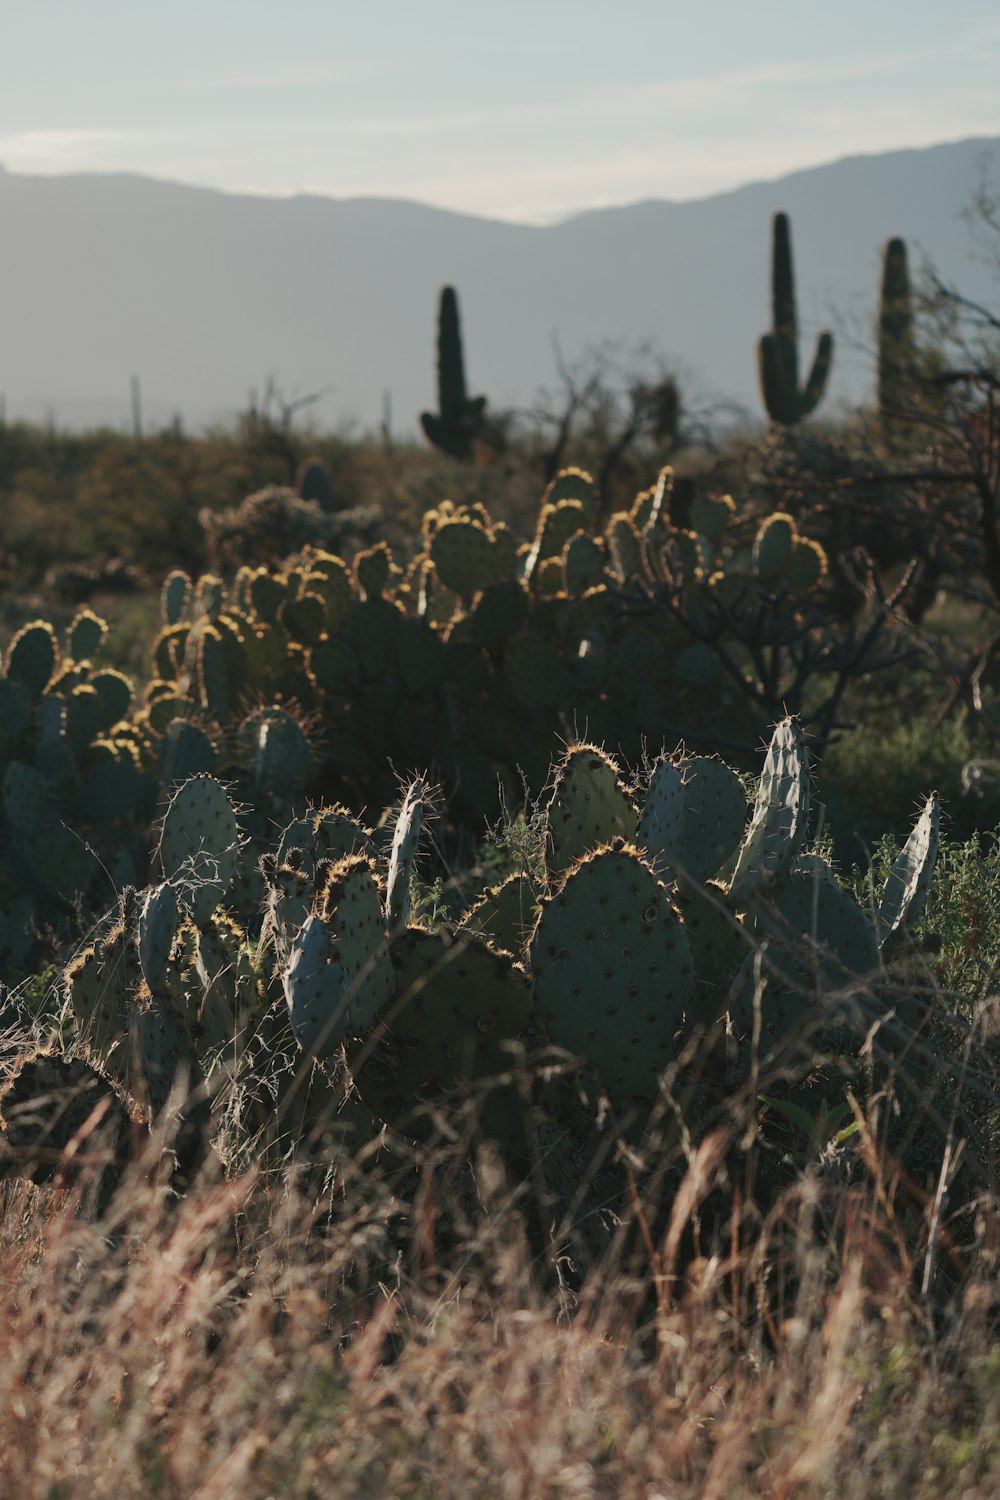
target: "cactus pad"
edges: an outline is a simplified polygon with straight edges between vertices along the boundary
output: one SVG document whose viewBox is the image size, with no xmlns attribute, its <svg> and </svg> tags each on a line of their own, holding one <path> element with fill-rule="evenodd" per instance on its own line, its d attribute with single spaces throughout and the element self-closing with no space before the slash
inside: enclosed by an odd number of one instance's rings
<svg viewBox="0 0 1000 1500">
<path fill-rule="evenodd" d="M 237 868 L 239 856 L 239 837 L 235 811 L 223 787 L 212 776 L 198 775 L 185 782 L 173 796 L 164 818 L 159 849 L 161 866 L 165 877 L 174 886 L 181 904 L 197 923 L 207 921 L 231 884 Z"/>
<path fill-rule="evenodd" d="M 453 1088 L 500 1076 L 512 1067 L 511 1043 L 516 1043 L 530 1023 L 532 1001 L 526 977 L 507 954 L 496 953 L 478 937 L 445 929 L 431 933 L 413 927 L 395 939 L 391 949 L 396 978 L 396 996 L 376 1037 L 349 1046 L 349 1060 L 363 1101 L 392 1126 L 418 1139 L 427 1135 L 432 1127 L 421 1105 L 442 1105 Z M 487 1098 L 480 1123 L 485 1134 L 507 1139 L 516 1134 L 521 1110 L 511 1089 L 498 1089 Z"/>
<path fill-rule="evenodd" d="M 547 865 L 551 875 L 563 874 L 585 854 L 619 837 L 630 837 L 635 829 L 636 810 L 620 782 L 618 765 L 603 750 L 593 744 L 581 744 L 570 749 L 559 766 L 547 815 Z"/>
<path fill-rule="evenodd" d="M 542 911 L 530 942 L 530 963 L 537 1007 L 554 1041 L 587 1058 L 616 1094 L 656 1097 L 658 1076 L 674 1059 L 674 1038 L 690 1001 L 693 984 L 691 956 L 687 935 L 672 909 L 667 890 L 637 851 L 625 846 L 603 850 L 582 860 L 568 875 L 562 887 Z"/>
</svg>

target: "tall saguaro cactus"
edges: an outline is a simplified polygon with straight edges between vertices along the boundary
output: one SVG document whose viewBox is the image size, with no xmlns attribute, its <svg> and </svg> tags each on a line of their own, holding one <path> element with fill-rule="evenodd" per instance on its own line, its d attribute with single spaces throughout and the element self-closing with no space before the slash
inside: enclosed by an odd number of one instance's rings
<svg viewBox="0 0 1000 1500">
<path fill-rule="evenodd" d="M 426 436 L 433 445 L 452 457 L 467 459 L 472 456 L 473 444 L 481 425 L 486 397 L 469 398 L 467 394 L 457 294 L 452 286 L 444 286 L 440 295 L 437 350 L 438 414 L 423 412 L 420 419 Z"/>
<path fill-rule="evenodd" d="M 883 423 L 901 415 L 912 398 L 911 386 L 915 356 L 912 301 L 906 246 L 903 239 L 894 236 L 886 242 L 883 249 L 883 269 L 877 328 L 877 394 L 879 413 Z"/>
<path fill-rule="evenodd" d="M 824 394 L 832 364 L 833 340 L 831 332 L 823 331 L 819 336 L 811 369 L 804 388 L 799 383 L 798 340 L 790 225 L 787 214 L 779 212 L 773 217 L 772 268 L 772 330 L 761 337 L 758 343 L 759 377 L 764 404 L 771 419 L 784 426 L 793 426 L 812 412 Z"/>
</svg>

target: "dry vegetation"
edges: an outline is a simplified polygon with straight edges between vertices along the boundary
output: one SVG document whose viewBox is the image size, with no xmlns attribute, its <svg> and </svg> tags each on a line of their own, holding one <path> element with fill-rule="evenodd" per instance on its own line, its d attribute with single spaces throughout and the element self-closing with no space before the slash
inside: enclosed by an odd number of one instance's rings
<svg viewBox="0 0 1000 1500">
<path fill-rule="evenodd" d="M 0 1494 L 43 1500 L 100 1494 L 128 1497 L 519 1497 L 947 1496 L 995 1495 L 1000 1419 L 995 1291 L 1000 1219 L 990 1197 L 959 1208 L 947 1198 L 948 1155 L 938 1164 L 938 1194 L 925 1194 L 894 1162 L 875 1105 L 857 1115 L 849 1146 L 817 1153 L 762 1210 L 753 1203 L 763 1144 L 736 1136 L 736 1115 L 690 1147 L 665 1211 L 659 1215 L 642 1151 L 628 1152 L 634 1193 L 589 1266 L 570 1254 L 559 1227 L 545 1222 L 526 1182 L 511 1180 L 491 1153 L 443 1146 L 405 1160 L 383 1142 L 341 1157 L 336 1175 L 322 1187 L 305 1169 L 204 1181 L 177 1203 L 157 1183 L 158 1142 L 131 1167 L 105 1218 L 96 1220 L 86 1203 L 87 1173 L 65 1188 L 5 1182 L 0 1247 L 5 1332 L 0 1374 Z"/>
</svg>

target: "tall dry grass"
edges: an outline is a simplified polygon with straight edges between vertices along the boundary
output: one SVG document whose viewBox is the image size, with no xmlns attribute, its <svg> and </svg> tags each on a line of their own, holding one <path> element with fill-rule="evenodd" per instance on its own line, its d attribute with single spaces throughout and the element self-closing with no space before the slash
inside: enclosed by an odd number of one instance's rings
<svg viewBox="0 0 1000 1500">
<path fill-rule="evenodd" d="M 256 1497 L 423 1497 L 427 1500 L 730 1497 L 994 1496 L 1000 1492 L 1000 1369 L 996 1288 L 1000 1219 L 990 1197 L 957 1210 L 940 1195 L 910 1195 L 871 1118 L 859 1114 L 848 1160 L 807 1165 L 763 1206 L 753 1189 L 756 1145 L 724 1123 L 689 1149 L 669 1200 L 657 1206 L 636 1176 L 601 1251 L 587 1265 L 491 1153 L 439 1148 L 402 1162 L 380 1143 L 346 1163 L 331 1184 L 304 1170 L 205 1179 L 176 1203 L 155 1173 L 156 1142 L 129 1169 L 103 1220 L 84 1207 L 85 1182 L 39 1189 L 9 1178 L 1 1185 L 0 1495 L 35 1500 L 101 1496 L 204 1500 Z"/>
</svg>

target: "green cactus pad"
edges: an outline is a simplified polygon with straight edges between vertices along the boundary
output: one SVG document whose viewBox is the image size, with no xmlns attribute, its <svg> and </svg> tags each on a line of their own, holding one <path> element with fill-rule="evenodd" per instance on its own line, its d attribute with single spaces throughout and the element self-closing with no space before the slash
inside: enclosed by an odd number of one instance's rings
<svg viewBox="0 0 1000 1500">
<path fill-rule="evenodd" d="M 174 682 L 182 670 L 190 631 L 188 625 L 180 623 L 164 627 L 160 632 L 153 643 L 153 654 L 156 670 L 161 679 Z"/>
<path fill-rule="evenodd" d="M 406 615 L 400 621 L 396 645 L 396 660 L 395 669 L 409 693 L 414 694 L 439 688 L 446 679 L 446 656 L 445 647 L 425 621 Z"/>
<path fill-rule="evenodd" d="M 636 823 L 636 809 L 619 781 L 619 768 L 613 759 L 595 745 L 583 744 L 571 748 L 560 763 L 547 812 L 547 835 L 546 864 L 551 876 L 562 875 L 583 856 L 618 837 L 632 837 Z"/>
<path fill-rule="evenodd" d="M 134 1038 L 132 1090 L 137 1096 L 146 1098 L 151 1119 L 156 1119 L 166 1107 L 176 1084 L 191 1088 L 196 1080 L 196 1070 L 190 1047 L 179 1018 L 163 999 L 159 998 L 155 1003 L 148 1003 L 131 1014 L 130 1032 Z"/>
<path fill-rule="evenodd" d="M 607 532 L 608 548 L 616 576 L 622 583 L 641 575 L 643 568 L 641 544 L 640 537 L 630 516 L 624 513 L 618 513 L 612 517 L 608 524 Z"/>
<path fill-rule="evenodd" d="M 70 657 L 76 662 L 86 661 L 95 656 L 107 631 L 107 623 L 89 609 L 82 609 L 74 616 L 67 633 L 67 641 Z"/>
<path fill-rule="evenodd" d="M 473 521 L 460 519 L 446 522 L 436 530 L 431 543 L 430 555 L 440 581 L 446 588 L 467 599 L 498 581 L 491 534 L 483 526 Z"/>
<path fill-rule="evenodd" d="M 550 559 L 560 559 L 566 543 L 578 532 L 587 530 L 585 508 L 578 499 L 564 499 L 554 504 L 544 504 L 541 509 L 534 543 L 525 562 L 525 577 L 533 587 L 538 582 L 541 564 Z M 559 570 L 561 583 L 561 564 Z"/>
<path fill-rule="evenodd" d="M 208 625 L 202 628 L 197 639 L 197 661 L 201 703 L 219 723 L 226 723 L 234 711 L 239 683 L 232 666 L 231 655 L 222 632 L 216 626 Z"/>
<path fill-rule="evenodd" d="M 322 893 L 320 911 L 308 916 L 292 942 L 282 978 L 293 1034 L 303 1050 L 316 1057 L 329 1057 L 349 1035 L 368 1035 L 393 991 L 395 979 L 382 924 L 381 897 L 370 861 L 354 856 L 340 862 L 331 869 Z"/>
<path fill-rule="evenodd" d="M 866 977 L 878 969 L 878 950 L 875 932 L 868 915 L 840 885 L 830 866 L 818 856 L 813 856 L 805 865 L 793 871 L 777 886 L 756 917 L 755 926 L 759 938 L 774 934 L 775 939 L 787 942 L 804 937 L 817 947 L 820 980 L 827 985 L 842 983 L 850 976 Z"/>
<path fill-rule="evenodd" d="M 685 803 L 684 786 L 680 771 L 673 759 L 663 756 L 657 760 L 650 775 L 643 808 L 637 827 L 636 840 L 660 878 L 666 881 L 671 880 L 681 851 L 685 819 Z"/>
<path fill-rule="evenodd" d="M 142 976 L 151 992 L 156 993 L 166 988 L 168 961 L 178 926 L 179 915 L 176 894 L 168 881 L 147 890 L 137 923 L 137 946 Z"/>
<path fill-rule="evenodd" d="M 191 582 L 187 574 L 180 570 L 176 570 L 167 575 L 163 583 L 161 591 L 161 617 L 167 627 L 178 625 L 191 597 Z"/>
<path fill-rule="evenodd" d="M 213 621 L 221 611 L 225 596 L 225 589 L 221 579 L 211 574 L 206 574 L 199 577 L 195 589 L 195 602 L 194 607 L 196 615 L 203 615 Z"/>
<path fill-rule="evenodd" d="M 796 537 L 779 580 L 796 593 L 806 592 L 820 582 L 827 572 L 828 566 L 826 553 L 820 543 L 808 538 Z"/>
<path fill-rule="evenodd" d="M 795 523 L 791 516 L 781 512 L 775 512 L 761 525 L 755 538 L 752 557 L 754 570 L 765 583 L 775 582 L 788 562 L 796 536 Z"/>
<path fill-rule="evenodd" d="M 106 726 L 103 720 L 101 699 L 95 689 L 87 683 L 74 687 L 65 699 L 65 736 L 75 755 L 82 756 Z"/>
<path fill-rule="evenodd" d="M 309 553 L 306 583 L 309 590 L 322 596 L 326 605 L 329 624 L 328 628 L 333 631 L 340 629 L 354 594 L 353 584 L 349 570 L 340 557 L 324 552 Z"/>
<path fill-rule="evenodd" d="M 7 654 L 6 667 L 6 677 L 12 682 L 22 683 L 35 698 L 40 697 L 53 675 L 58 659 L 58 647 L 54 630 L 47 621 L 39 620 L 27 624 L 20 629 L 10 643 Z"/>
<path fill-rule="evenodd" d="M 376 1035 L 348 1045 L 349 1062 L 362 1100 L 394 1128 L 416 1139 L 426 1138 L 434 1129 L 425 1106 L 447 1109 L 452 1090 L 507 1073 L 514 1062 L 510 1049 L 528 1028 L 532 1013 L 531 996 L 525 975 L 507 954 L 498 954 L 479 938 L 445 928 L 431 933 L 413 927 L 396 938 L 391 949 L 396 981 L 396 995 Z M 515 1089 L 499 1087 L 487 1096 L 479 1123 L 484 1134 L 506 1141 L 518 1136 L 521 1108 Z"/>
<path fill-rule="evenodd" d="M 575 501 L 582 507 L 585 527 L 592 527 L 596 522 L 597 498 L 593 478 L 588 472 L 577 467 L 571 466 L 559 471 L 544 491 L 541 502 L 542 506 L 557 506 L 560 502 L 568 500 Z"/>
<path fill-rule="evenodd" d="M 288 796 L 306 782 L 311 762 L 310 745 L 301 726 L 289 713 L 277 708 L 267 708 L 253 715 L 241 726 L 238 738 L 253 755 L 253 782 L 257 791 L 274 793 L 280 796 Z"/>
<path fill-rule="evenodd" d="M 127 817 L 135 811 L 141 800 L 150 788 L 150 781 L 140 773 L 131 755 L 125 753 L 109 757 L 92 766 L 80 787 L 77 808 L 79 814 L 85 821 L 99 823 Z M 97 742 L 94 750 L 105 748 L 105 742 Z"/>
<path fill-rule="evenodd" d="M 328 627 L 326 603 L 319 593 L 307 591 L 292 599 L 286 599 L 279 608 L 277 618 L 279 623 L 291 639 L 307 646 L 311 646 L 318 642 Z"/>
<path fill-rule="evenodd" d="M 99 728 L 102 733 L 108 731 L 128 716 L 133 700 L 133 685 L 126 675 L 111 669 L 106 669 L 93 674 L 90 679 L 90 685 L 96 694 L 99 702 L 100 720 Z"/>
<path fill-rule="evenodd" d="M 262 622 L 271 625 L 276 623 L 279 610 L 288 597 L 287 591 L 283 580 L 261 568 L 250 578 L 248 591 L 252 608 L 258 619 Z"/>
<path fill-rule="evenodd" d="M 932 878 L 938 850 L 940 815 L 940 806 L 937 794 L 933 793 L 928 798 L 905 845 L 891 868 L 883 890 L 876 919 L 879 946 L 884 947 L 895 933 L 918 917 L 924 906 Z"/>
<path fill-rule="evenodd" d="M 365 600 L 377 599 L 385 593 L 395 572 L 398 577 L 399 570 L 394 567 L 391 550 L 383 540 L 371 548 L 358 552 L 354 562 L 354 575 L 358 588 Z"/>
<path fill-rule="evenodd" d="M 206 1053 L 220 1056 L 228 1067 L 235 1063 L 242 1025 L 250 1009 L 254 986 L 254 976 L 248 952 L 243 945 L 239 930 L 233 923 L 215 919 L 194 930 L 193 951 L 195 970 L 201 983 L 201 996 L 196 1018 L 199 1056 L 203 1058 Z"/>
<path fill-rule="evenodd" d="M 677 908 L 690 944 L 695 977 L 694 988 L 687 1014 L 688 1023 L 695 1026 L 712 1027 L 727 1009 L 730 986 L 748 951 L 748 941 L 743 932 L 742 925 L 728 907 L 725 888 L 711 881 L 697 888 L 687 887 L 677 897 Z"/>
<path fill-rule="evenodd" d="M 469 617 L 470 642 L 490 650 L 501 649 L 523 627 L 529 607 L 528 596 L 520 585 L 512 581 L 491 584 L 482 592 Z"/>
<path fill-rule="evenodd" d="M 679 866 L 685 881 L 697 887 L 718 873 L 740 845 L 746 827 L 747 803 L 739 778 L 724 762 L 710 757 L 688 756 L 677 762 L 683 783 L 685 808 L 683 837 L 679 857 Z"/>
<path fill-rule="evenodd" d="M 605 558 L 600 543 L 585 533 L 579 532 L 568 540 L 562 552 L 563 586 L 568 595 L 577 596 L 601 582 L 604 576 Z"/>
<path fill-rule="evenodd" d="M 528 937 L 536 922 L 539 909 L 538 902 L 529 879 L 524 873 L 510 875 L 500 886 L 488 889 L 462 917 L 461 928 L 478 934 L 486 939 L 493 947 L 519 955 L 524 950 Z"/>
<path fill-rule="evenodd" d="M 830 869 L 812 859 L 807 866 L 791 872 L 755 905 L 752 925 L 755 938 L 764 945 L 760 970 L 766 982 L 762 1006 L 763 1039 L 771 1043 L 823 1022 L 820 998 L 872 975 L 878 969 L 878 950 L 875 932 L 866 912 L 842 889 Z M 738 972 L 728 1003 L 734 1032 L 749 1035 L 753 1025 L 754 963 L 751 954 Z"/>
<path fill-rule="evenodd" d="M 164 877 L 173 884 L 181 904 L 197 924 L 207 921 L 231 884 L 239 862 L 239 838 L 236 814 L 222 785 L 209 775 L 197 775 L 185 782 L 173 796 L 165 815 L 160 839 L 159 854 Z"/>
<path fill-rule="evenodd" d="M 159 765 L 160 776 L 167 787 L 195 776 L 212 772 L 215 764 L 215 751 L 211 741 L 202 729 L 180 717 L 173 717 L 166 723 L 160 752 Z M 178 700 L 170 700 L 172 705 Z"/>
<path fill-rule="evenodd" d="M 744 905 L 783 877 L 801 848 L 806 834 L 810 801 L 810 773 L 803 729 L 795 720 L 786 717 L 775 729 L 766 757 L 749 830 L 741 850 L 730 888 L 731 897 L 737 905 Z"/>
<path fill-rule="evenodd" d="M 79 1032 L 93 1054 L 103 1059 L 110 1059 L 115 1052 L 123 1053 L 128 1029 L 128 1004 L 139 975 L 134 953 L 124 928 L 119 924 L 99 947 L 89 946 L 74 958 L 64 971 L 64 987 L 73 1010 Z"/>
<path fill-rule="evenodd" d="M 363 675 L 361 657 L 352 644 L 341 636 L 331 636 L 315 644 L 309 655 L 309 669 L 324 693 L 336 698 L 349 695 L 362 679 Z"/>
<path fill-rule="evenodd" d="M 293 821 L 283 832 L 276 853 L 279 866 L 287 860 L 289 850 L 296 848 L 302 850 L 305 856 L 303 867 L 310 878 L 318 862 L 322 860 L 336 861 L 357 853 L 369 858 L 375 853 L 370 832 L 343 806 L 316 808 L 301 818 Z"/>
<path fill-rule="evenodd" d="M 713 550 L 717 548 L 730 521 L 735 514 L 736 506 L 731 496 L 727 494 L 715 496 L 699 494 L 694 497 L 691 508 L 691 528 L 710 543 Z"/>
<path fill-rule="evenodd" d="M 343 1043 L 348 1031 L 347 1002 L 347 979 L 342 966 L 334 962 L 331 939 L 321 918 L 314 913 L 308 915 L 289 945 L 287 959 L 282 970 L 282 980 L 292 1034 L 301 1049 L 312 1058 L 323 1058 L 333 1055 Z"/>
<path fill-rule="evenodd" d="M 581 861 L 568 875 L 562 887 L 542 911 L 530 942 L 530 964 L 537 1008 L 554 1042 L 588 1059 L 600 1073 L 607 1087 L 619 1095 L 656 1097 L 659 1074 L 675 1059 L 674 1039 L 692 997 L 693 977 L 689 938 L 673 911 L 666 889 L 637 851 L 624 846 L 603 850 Z"/>
<path fill-rule="evenodd" d="M 379 679 L 394 669 L 402 623 L 405 617 L 403 611 L 392 601 L 377 597 L 352 602 L 344 624 L 344 638 L 355 649 L 365 678 Z"/>
</svg>

